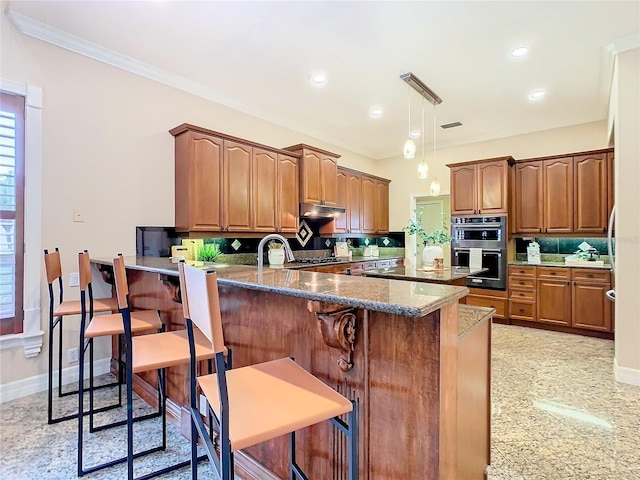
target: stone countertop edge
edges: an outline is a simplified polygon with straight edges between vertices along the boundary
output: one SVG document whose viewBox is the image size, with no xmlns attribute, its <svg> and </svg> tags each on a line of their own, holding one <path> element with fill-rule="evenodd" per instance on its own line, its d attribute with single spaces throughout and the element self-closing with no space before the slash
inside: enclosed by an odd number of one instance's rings
<svg viewBox="0 0 640 480">
<path fill-rule="evenodd" d="M 285 263 L 284 268 L 299 269 L 337 265 L 372 261 L 385 260 L 403 259 L 406 257 L 396 255 L 394 256 L 372 257 L 367 257 L 357 256 L 350 259 L 347 257 L 336 257 L 338 261 L 331 261 L 323 263 L 303 263 L 295 261 L 289 263 Z"/>
<path fill-rule="evenodd" d="M 462 304 L 458 304 L 458 317 L 459 321 L 458 330 L 458 335 L 460 340 L 470 333 L 485 320 L 491 320 L 496 310 L 491 307 L 481 307 Z"/>
<path fill-rule="evenodd" d="M 602 266 L 594 265 L 586 265 L 588 264 L 580 265 L 568 265 L 563 262 L 542 262 L 539 264 L 535 264 L 529 263 L 525 261 L 512 261 L 507 263 L 509 264 L 507 265 L 526 266 L 555 267 L 570 268 L 581 268 L 600 269 L 611 270 L 611 264 L 606 263 Z"/>
<path fill-rule="evenodd" d="M 222 285 L 233 285 L 249 289 L 286 295 L 311 300 L 337 304 L 413 318 L 420 318 L 462 298 L 468 294 L 468 287 L 453 286 L 394 280 L 338 275 L 326 273 L 289 270 L 289 272 L 304 276 L 309 276 L 309 281 L 314 280 L 315 276 L 332 277 L 341 277 L 346 282 L 356 284 L 357 288 L 350 289 L 358 294 L 310 291 L 305 289 L 260 283 L 246 279 L 247 274 L 255 276 L 258 272 L 258 267 L 235 265 L 210 264 L 202 266 L 214 269 L 218 272 L 218 282 Z M 173 276 L 178 276 L 178 265 L 172 263 L 166 258 L 125 256 L 125 266 L 129 269 Z M 423 295 L 429 297 L 421 304 L 417 302 L 411 303 L 399 301 L 392 303 L 382 301 L 361 295 L 372 292 L 371 282 L 388 282 L 405 297 L 414 298 L 418 296 L 412 291 L 421 290 Z M 113 259 L 96 257 L 91 259 L 93 264 L 113 265 Z M 264 272 L 283 272 L 285 276 L 288 269 L 272 269 L 264 266 Z M 226 268 L 235 270 L 225 276 Z M 427 290 L 432 290 L 431 295 Z"/>
</svg>

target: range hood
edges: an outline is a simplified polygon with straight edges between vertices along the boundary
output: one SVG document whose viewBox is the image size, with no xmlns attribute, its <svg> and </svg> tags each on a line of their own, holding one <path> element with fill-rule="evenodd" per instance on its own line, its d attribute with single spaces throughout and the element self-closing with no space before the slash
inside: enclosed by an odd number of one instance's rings
<svg viewBox="0 0 640 480">
<path fill-rule="evenodd" d="M 346 213 L 346 209 L 342 207 L 324 205 L 307 203 L 300 203 L 300 217 L 315 219 L 324 219 L 328 220 L 344 214 Z"/>
</svg>

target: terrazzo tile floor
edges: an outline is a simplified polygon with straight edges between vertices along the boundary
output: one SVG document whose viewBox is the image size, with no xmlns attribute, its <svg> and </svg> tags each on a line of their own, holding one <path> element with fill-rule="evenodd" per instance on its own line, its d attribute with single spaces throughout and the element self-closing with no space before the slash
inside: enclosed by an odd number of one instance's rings
<svg viewBox="0 0 640 480">
<path fill-rule="evenodd" d="M 488 471 L 487 480 L 640 480 L 640 388 L 615 382 L 613 378 L 613 342 L 604 340 L 514 326 L 494 325 L 492 344 L 492 463 Z M 74 420 L 50 426 L 46 424 L 46 392 L 0 404 L 0 479 L 76 479 L 77 424 Z M 173 426 L 168 425 L 168 451 L 136 461 L 136 476 L 189 456 L 189 445 Z M 125 429 L 120 427 L 91 435 L 87 455 L 87 463 L 109 456 L 116 457 L 126 454 Z M 157 419 L 136 424 L 134 437 L 147 443 L 159 438 L 160 424 Z M 83 477 L 88 479 L 119 480 L 126 478 L 126 467 L 121 465 Z M 190 478 L 189 468 L 157 478 L 182 480 Z M 75 407 L 76 397 L 65 397 L 59 407 L 58 414 Z M 204 461 L 199 468 L 199 478 L 216 478 L 209 465 Z M 125 416 L 123 408 L 102 415 L 106 423 Z M 145 403 L 136 398 L 136 414 L 149 410 Z M 102 389 L 100 395 L 102 403 L 107 392 Z"/>
</svg>

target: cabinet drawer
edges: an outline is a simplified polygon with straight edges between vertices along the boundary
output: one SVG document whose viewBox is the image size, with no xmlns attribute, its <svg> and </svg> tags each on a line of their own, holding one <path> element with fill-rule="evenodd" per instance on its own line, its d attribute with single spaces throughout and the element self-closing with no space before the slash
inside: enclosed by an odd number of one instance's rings
<svg viewBox="0 0 640 480">
<path fill-rule="evenodd" d="M 506 318 L 507 303 L 507 299 L 498 298 L 494 297 L 487 297 L 471 295 L 467 295 L 466 300 L 466 304 L 468 305 L 484 307 L 490 307 L 495 308 L 496 312 L 494 315 L 495 318 Z"/>
<path fill-rule="evenodd" d="M 364 265 L 364 269 L 365 271 L 377 269 L 378 267 L 378 263 L 374 261 L 372 262 L 365 262 Z"/>
<path fill-rule="evenodd" d="M 571 269 L 564 267 L 538 267 L 537 274 L 537 278 L 558 279 L 562 280 L 570 278 L 570 273 Z"/>
<path fill-rule="evenodd" d="M 536 320 L 536 304 L 532 302 L 528 302 L 513 300 L 509 300 L 509 318 L 519 319 L 526 320 Z"/>
<path fill-rule="evenodd" d="M 536 290 L 523 290 L 515 288 L 510 290 L 510 299 L 524 301 L 531 301 L 536 302 Z"/>
<path fill-rule="evenodd" d="M 378 269 L 383 268 L 387 268 L 392 266 L 392 260 L 381 260 L 377 261 L 377 267 Z"/>
<path fill-rule="evenodd" d="M 530 277 L 536 277 L 536 267 L 534 266 L 508 265 L 508 272 L 509 276 L 515 275 L 513 276 Z"/>
<path fill-rule="evenodd" d="M 514 289 L 512 288 L 519 289 L 530 289 L 532 290 L 536 288 L 536 282 L 535 278 L 531 278 L 517 277 L 509 276 L 509 290 Z"/>
<path fill-rule="evenodd" d="M 594 269 L 578 268 L 572 268 L 572 280 L 606 283 L 610 283 L 611 279 L 610 272 L 607 270 Z"/>
</svg>

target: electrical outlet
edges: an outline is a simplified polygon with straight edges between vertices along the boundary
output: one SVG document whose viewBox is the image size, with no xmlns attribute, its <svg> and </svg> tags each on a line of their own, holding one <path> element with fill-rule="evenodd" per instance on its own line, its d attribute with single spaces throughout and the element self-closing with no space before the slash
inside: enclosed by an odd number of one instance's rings
<svg viewBox="0 0 640 480">
<path fill-rule="evenodd" d="M 199 409 L 201 414 L 206 416 L 208 411 L 208 405 L 207 400 L 205 396 L 201 394 L 200 397 L 200 402 Z"/>
<path fill-rule="evenodd" d="M 79 273 L 75 272 L 77 273 L 70 273 L 69 276 L 69 286 L 72 287 L 78 287 L 79 285 Z"/>
<path fill-rule="evenodd" d="M 72 349 L 68 349 L 68 363 L 77 363 L 79 360 L 79 349 L 77 348 L 70 348 Z"/>
</svg>

